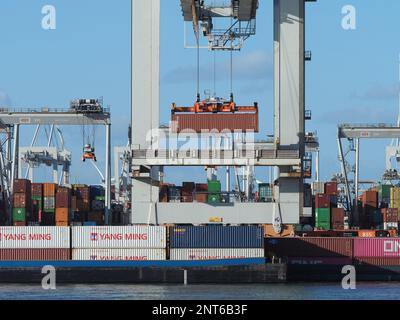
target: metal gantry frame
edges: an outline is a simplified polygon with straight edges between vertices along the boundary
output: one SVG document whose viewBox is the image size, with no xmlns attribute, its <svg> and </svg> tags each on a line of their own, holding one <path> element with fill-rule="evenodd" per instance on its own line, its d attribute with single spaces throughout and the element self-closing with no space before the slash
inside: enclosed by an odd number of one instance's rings
<svg viewBox="0 0 400 320">
<path fill-rule="evenodd" d="M 339 160 L 341 164 L 342 177 L 343 177 L 345 185 L 346 196 L 348 204 L 348 208 L 353 212 L 353 222 L 356 226 L 359 222 L 358 209 L 358 201 L 360 178 L 360 143 L 361 139 L 396 139 L 400 137 L 400 127 L 396 125 L 386 124 L 343 124 L 338 126 L 338 132 L 337 136 L 339 156 Z M 354 178 L 352 182 L 349 178 L 348 162 L 346 159 L 346 154 L 343 147 L 342 139 L 346 139 L 354 145 L 350 150 L 355 152 L 354 160 Z M 355 187 L 351 188 L 351 182 Z"/>
<path fill-rule="evenodd" d="M 99 113 L 78 113 L 71 111 L 64 110 L 34 109 L 19 110 L 15 109 L 0 109 L 0 126 L 13 133 L 12 137 L 13 143 L 13 151 L 9 151 L 10 157 L 10 183 L 8 187 L 10 195 L 12 194 L 13 182 L 19 175 L 18 171 L 20 135 L 20 126 L 27 126 L 49 125 L 60 126 L 81 126 L 85 125 L 100 126 L 105 126 L 106 130 L 105 138 L 106 142 L 105 159 L 105 191 L 106 195 L 105 200 L 105 223 L 109 224 L 109 215 L 111 208 L 111 119 L 111 114 L 107 111 Z"/>
<path fill-rule="evenodd" d="M 208 150 L 193 149 L 183 152 L 169 149 L 163 150 L 158 147 L 158 139 L 160 132 L 160 86 L 160 0 L 132 0 L 132 125 L 131 148 L 133 181 L 132 186 L 132 210 L 130 223 L 158 224 L 167 223 L 182 223 L 201 224 L 210 223 L 216 215 L 225 223 L 256 223 L 273 224 L 278 232 L 282 224 L 298 223 L 303 207 L 303 186 L 302 167 L 305 148 L 305 0 L 274 0 L 274 46 L 275 64 L 274 142 L 269 146 L 255 143 L 253 152 L 235 147 L 220 154 L 213 154 Z M 271 166 L 279 167 L 279 192 L 274 203 L 239 203 L 217 206 L 200 203 L 158 203 L 159 184 L 163 175 L 163 166 L 247 166 L 249 165 L 266 167 Z M 244 4 L 250 1 L 234 1 L 236 5 Z"/>
</svg>

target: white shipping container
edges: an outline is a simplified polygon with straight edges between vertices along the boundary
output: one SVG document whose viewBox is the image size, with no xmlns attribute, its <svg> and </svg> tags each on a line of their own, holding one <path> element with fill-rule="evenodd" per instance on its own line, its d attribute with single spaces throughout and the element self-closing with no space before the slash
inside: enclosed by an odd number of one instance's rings
<svg viewBox="0 0 400 320">
<path fill-rule="evenodd" d="M 85 226 L 81 227 L 72 227 L 72 248 L 166 248 L 166 227 L 158 226 Z"/>
<path fill-rule="evenodd" d="M 87 261 L 85 260 L 100 261 L 136 261 L 159 260 L 166 260 L 166 249 L 72 249 L 72 260 Z"/>
<path fill-rule="evenodd" d="M 312 187 L 312 194 L 315 195 L 319 193 L 324 193 L 324 182 L 313 182 Z"/>
<path fill-rule="evenodd" d="M 241 248 L 237 248 L 221 249 L 217 248 L 211 249 L 196 248 L 192 249 L 170 249 L 170 260 L 204 260 L 227 259 L 252 258 L 260 258 L 264 257 L 264 249 L 256 248 L 245 249 Z"/>
<path fill-rule="evenodd" d="M 0 227 L 0 249 L 49 249 L 70 248 L 70 227 L 49 227 L 31 226 L 29 227 Z"/>
</svg>

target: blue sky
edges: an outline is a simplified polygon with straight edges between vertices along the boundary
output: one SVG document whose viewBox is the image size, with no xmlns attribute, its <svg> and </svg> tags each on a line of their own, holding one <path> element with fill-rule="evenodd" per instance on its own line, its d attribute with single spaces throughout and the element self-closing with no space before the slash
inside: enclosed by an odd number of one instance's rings
<svg viewBox="0 0 400 320">
<path fill-rule="evenodd" d="M 0 5 L 1 54 L 0 63 L 0 104 L 25 107 L 65 107 L 73 97 L 104 97 L 105 104 L 112 107 L 113 133 L 113 145 L 126 145 L 130 112 L 130 0 L 89 0 L 1 0 Z M 397 118 L 400 44 L 397 40 L 400 23 L 396 14 L 400 11 L 400 2 L 395 0 L 376 1 L 370 0 L 322 0 L 307 4 L 306 44 L 313 54 L 313 60 L 306 66 L 306 106 L 313 111 L 313 121 L 307 124 L 307 131 L 317 131 L 321 141 L 321 174 L 326 180 L 339 170 L 335 137 L 337 124 L 344 122 L 368 123 L 373 122 L 395 122 Z M 261 137 L 272 131 L 273 88 L 272 27 L 272 0 L 261 0 L 258 14 L 257 35 L 249 40 L 242 51 L 234 54 L 234 91 L 237 103 L 247 105 L 257 101 L 261 109 Z M 171 102 L 189 106 L 195 100 L 195 83 L 196 51 L 183 48 L 183 22 L 178 1 L 162 0 L 161 79 L 161 122 L 167 123 Z M 80 163 L 82 136 L 82 128 L 64 128 L 67 147 L 74 152 L 72 182 L 98 183 L 96 174 L 89 165 Z M 362 178 L 379 179 L 384 169 L 384 148 L 390 141 L 362 141 Z M 229 54 L 219 52 L 216 56 L 217 74 L 217 96 L 229 96 Z M 202 90 L 213 89 L 213 53 L 201 50 Z M 57 12 L 57 30 L 45 31 L 41 28 L 41 8 L 46 4 L 55 5 Z M 342 6 L 352 4 L 357 9 L 357 29 L 352 32 L 341 28 Z M 171 181 L 193 179 L 193 169 L 168 171 Z M 100 167 L 103 165 L 103 129 L 98 129 L 97 149 Z M 23 144 L 29 143 L 33 129 L 23 128 Z M 195 175 L 197 180 L 205 179 L 199 167 Z M 44 169 L 39 174 L 50 178 L 49 172 Z"/>
</svg>

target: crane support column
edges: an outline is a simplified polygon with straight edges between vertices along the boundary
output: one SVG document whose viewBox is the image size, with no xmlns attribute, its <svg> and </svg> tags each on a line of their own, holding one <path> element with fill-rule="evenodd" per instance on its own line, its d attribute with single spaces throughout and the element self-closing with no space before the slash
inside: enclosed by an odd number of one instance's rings
<svg viewBox="0 0 400 320">
<path fill-rule="evenodd" d="M 305 151 L 304 133 L 305 129 L 304 109 L 305 101 L 305 89 L 304 85 L 305 79 L 305 0 L 274 0 L 274 53 L 275 65 L 274 69 L 275 97 L 275 142 L 279 150 L 299 150 L 299 159 L 303 159 Z M 281 166 L 279 180 L 279 204 L 283 212 L 295 212 L 298 218 L 302 212 L 303 184 L 302 174 L 296 175 L 291 174 L 293 168 Z M 296 168 L 301 172 L 302 168 Z"/>
<path fill-rule="evenodd" d="M 132 131 L 132 149 L 146 151 L 157 149 L 155 145 L 157 142 L 157 134 L 159 127 L 160 63 L 160 0 L 134 0 L 132 3 Z M 135 209 L 142 212 L 147 212 L 149 216 L 156 214 L 156 203 L 158 202 L 159 184 L 161 171 L 160 167 L 154 166 L 134 166 L 132 169 L 133 176 L 132 187 L 132 212 L 129 222 L 133 223 L 133 217 Z"/>
<path fill-rule="evenodd" d="M 109 225 L 110 220 L 109 217 L 111 210 L 111 125 L 107 123 L 106 128 L 106 145 L 105 166 L 105 220 L 105 225 Z"/>
<path fill-rule="evenodd" d="M 14 127 L 13 138 L 14 138 L 13 147 L 13 157 L 12 161 L 11 178 L 10 185 L 11 193 L 13 193 L 14 180 L 18 178 L 18 174 L 19 158 L 19 135 L 20 125 L 15 123 Z"/>
</svg>

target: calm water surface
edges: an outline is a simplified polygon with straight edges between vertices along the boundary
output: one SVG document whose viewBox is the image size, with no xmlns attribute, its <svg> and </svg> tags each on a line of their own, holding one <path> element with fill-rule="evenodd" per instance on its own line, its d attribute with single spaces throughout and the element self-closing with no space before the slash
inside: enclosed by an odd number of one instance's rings
<svg viewBox="0 0 400 320">
<path fill-rule="evenodd" d="M 273 299 L 284 300 L 298 299 L 303 300 L 314 300 L 318 299 L 329 300 L 361 300 L 365 299 L 388 300 L 400 300 L 400 283 L 396 282 L 375 283 L 359 283 L 356 290 L 343 290 L 340 284 L 332 283 L 313 283 L 252 285 L 191 285 L 187 286 L 177 285 L 59 285 L 56 290 L 47 291 L 36 285 L 0 285 L 0 300 L 7 300 L 21 299 L 26 300 L 36 299 L 65 300 L 101 300 L 105 299 L 118 300 L 185 300 L 189 299 L 198 300 L 269 300 Z"/>
</svg>

